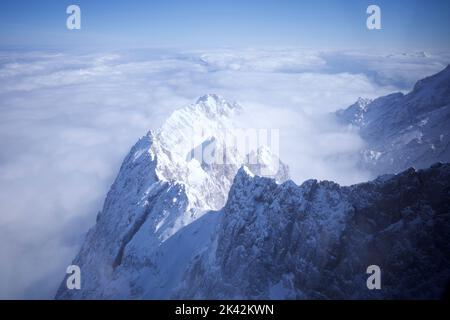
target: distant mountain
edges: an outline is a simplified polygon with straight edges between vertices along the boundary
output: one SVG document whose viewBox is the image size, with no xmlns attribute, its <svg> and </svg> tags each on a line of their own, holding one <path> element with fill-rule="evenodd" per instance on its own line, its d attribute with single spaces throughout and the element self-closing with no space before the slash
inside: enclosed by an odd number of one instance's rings
<svg viewBox="0 0 450 320">
<path fill-rule="evenodd" d="M 437 161 L 450 162 L 450 65 L 442 71 L 430 77 L 418 81 L 411 92 L 405 95 L 401 93 L 395 93 L 373 100 L 360 99 L 353 105 L 336 113 L 338 119 L 352 130 L 357 130 L 365 142 L 365 146 L 361 152 L 361 166 L 371 171 L 375 175 L 387 173 L 396 173 L 412 166 L 416 168 L 425 168 Z"/>
</svg>

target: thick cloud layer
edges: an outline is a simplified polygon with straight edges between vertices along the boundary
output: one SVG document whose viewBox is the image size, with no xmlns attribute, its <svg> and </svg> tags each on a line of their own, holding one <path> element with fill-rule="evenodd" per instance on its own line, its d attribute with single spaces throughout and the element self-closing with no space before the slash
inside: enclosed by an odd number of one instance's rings
<svg viewBox="0 0 450 320">
<path fill-rule="evenodd" d="M 448 61 L 448 54 L 396 53 L 370 54 L 350 52 L 320 52 L 292 49 L 262 50 L 223 50 L 180 52 L 156 50 L 86 54 L 37 52 L 0 52 L 0 239 L 0 298 L 51 298 L 68 265 L 77 251 L 84 234 L 92 224 L 123 158 L 133 143 L 149 129 L 157 127 L 171 111 L 192 102 L 204 93 L 217 93 L 230 100 L 237 100 L 245 107 L 242 127 L 280 129 L 281 158 L 290 165 L 294 180 L 299 183 L 308 178 L 331 179 L 346 185 L 368 179 L 369 175 L 356 169 L 352 160 L 362 142 L 359 137 L 344 131 L 326 116 L 330 112 L 351 105 L 359 96 L 372 98 L 398 90 L 409 90 L 416 80 L 441 70 Z"/>
</svg>

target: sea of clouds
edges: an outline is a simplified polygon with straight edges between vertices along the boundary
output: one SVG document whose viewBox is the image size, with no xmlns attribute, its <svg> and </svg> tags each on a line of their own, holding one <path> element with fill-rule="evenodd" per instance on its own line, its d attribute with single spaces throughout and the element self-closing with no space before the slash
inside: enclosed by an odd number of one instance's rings
<svg viewBox="0 0 450 320">
<path fill-rule="evenodd" d="M 157 128 L 172 111 L 191 103 L 206 93 L 217 93 L 229 100 L 236 100 L 243 105 L 242 126 L 254 128 L 275 128 L 280 130 L 280 158 L 290 166 L 293 180 L 299 183 L 310 178 L 333 180 L 342 184 L 353 184 L 373 177 L 355 167 L 355 155 L 364 142 L 354 133 L 347 132 L 333 121 L 329 114 L 356 101 L 358 97 L 373 98 L 396 91 L 408 92 L 417 80 L 442 70 L 450 60 L 450 53 L 398 52 L 373 53 L 342 51 L 319 51 L 283 48 L 279 49 L 226 49 L 185 51 L 161 49 L 90 53 L 22 51 L 0 51 L 0 298 L 52 298 L 66 268 L 78 250 L 84 234 L 95 222 L 95 217 L 126 153 L 138 138 L 152 128 Z"/>
</svg>

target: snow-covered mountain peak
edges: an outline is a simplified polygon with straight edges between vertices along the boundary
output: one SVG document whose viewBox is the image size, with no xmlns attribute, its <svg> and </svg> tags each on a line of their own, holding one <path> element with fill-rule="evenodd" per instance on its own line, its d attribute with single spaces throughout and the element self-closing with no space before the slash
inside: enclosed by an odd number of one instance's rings
<svg viewBox="0 0 450 320">
<path fill-rule="evenodd" d="M 366 98 L 360 97 L 358 97 L 357 102 L 356 100 L 355 106 L 360 107 L 358 108 L 363 109 L 365 110 L 367 106 L 368 105 L 374 100 Z"/>
<path fill-rule="evenodd" d="M 157 136 L 160 143 L 164 149 L 169 150 L 171 154 L 176 154 L 185 159 L 187 153 L 192 149 L 202 143 L 207 139 L 214 137 L 218 140 L 222 140 L 227 132 L 229 132 L 234 126 L 234 116 L 243 108 L 235 102 L 229 102 L 217 95 L 209 94 L 199 98 L 196 103 L 181 109 L 175 110 L 169 117 L 158 131 Z"/>
<path fill-rule="evenodd" d="M 114 296 L 120 293 L 131 296 L 145 294 L 141 292 L 131 292 L 135 281 L 142 283 L 141 273 L 150 278 L 155 277 L 150 296 L 166 295 L 170 283 L 181 276 L 181 266 L 185 265 L 186 261 L 170 262 L 173 267 L 171 272 L 160 269 L 159 264 L 166 250 L 173 250 L 174 237 L 182 230 L 197 228 L 195 222 L 211 210 L 219 210 L 225 205 L 231 185 L 239 168 L 243 165 L 248 165 L 246 171 L 274 177 L 280 182 L 288 178 L 288 168 L 267 148 L 256 148 L 252 156 L 235 145 L 238 140 L 245 141 L 246 137 L 235 132 L 234 117 L 239 115 L 240 106 L 215 95 L 204 95 L 193 104 L 173 112 L 159 129 L 150 131 L 133 146 L 123 162 L 117 177 L 107 195 L 103 209 L 97 217 L 97 224 L 89 231 L 84 244 L 74 263 L 83 267 L 86 277 L 87 288 L 79 294 L 84 298 L 94 293 L 99 296 Z M 76 292 L 66 291 L 63 285 L 58 297 L 79 297 Z M 188 256 L 171 256 L 164 259 L 189 259 L 192 252 L 191 247 L 185 249 Z M 200 239 L 187 244 L 198 249 L 206 239 Z M 127 282 L 131 287 L 122 288 L 122 281 Z M 249 158 L 257 159 L 247 164 Z M 207 236 L 199 232 L 199 237 Z"/>
<path fill-rule="evenodd" d="M 252 150 L 247 156 L 246 162 L 247 166 L 246 169 L 256 175 L 270 177 L 274 178 L 276 182 L 280 183 L 285 181 L 289 179 L 290 175 L 288 166 L 283 163 L 279 158 L 268 146 L 262 145 L 256 150 Z"/>
<path fill-rule="evenodd" d="M 143 147 L 148 148 L 151 155 L 156 158 L 156 175 L 160 181 L 173 181 L 185 185 L 190 208 L 199 211 L 220 209 L 225 203 L 228 191 L 237 170 L 241 165 L 248 162 L 249 158 L 256 158 L 249 164 L 254 172 L 258 174 L 276 177 L 279 182 L 288 179 L 288 168 L 268 149 L 257 151 L 257 146 L 250 150 L 241 150 L 237 141 L 245 139 L 236 128 L 235 121 L 242 108 L 238 103 L 226 101 L 223 97 L 213 94 L 208 94 L 199 98 L 196 103 L 173 112 L 160 129 L 149 133 L 152 143 Z M 257 152 L 257 157 L 249 157 L 248 152 Z"/>
<path fill-rule="evenodd" d="M 201 211 L 213 209 L 218 210 L 224 205 L 230 185 L 238 168 L 243 164 L 248 163 L 250 169 L 256 174 L 275 177 L 280 182 L 288 179 L 288 167 L 282 164 L 276 155 L 266 147 L 258 150 L 259 146 L 255 146 L 249 150 L 241 150 L 238 140 L 245 140 L 246 136 L 240 136 L 240 131 L 236 129 L 235 121 L 242 108 L 239 104 L 227 101 L 218 95 L 208 94 L 199 98 L 196 103 L 173 112 L 159 130 L 149 132 L 151 143 L 144 145 L 137 154 L 142 154 L 147 147 L 149 152 L 156 160 L 156 168 L 155 173 L 160 181 L 173 181 L 185 185 L 190 207 Z"/>
<path fill-rule="evenodd" d="M 364 124 L 364 116 L 367 111 L 368 106 L 372 103 L 373 100 L 365 98 L 359 97 L 356 102 L 344 110 L 339 110 L 337 113 L 340 117 L 345 118 L 345 121 L 353 125 L 358 127 Z"/>
<path fill-rule="evenodd" d="M 443 70 L 436 74 L 418 81 L 412 91 L 406 94 L 400 93 L 394 93 L 375 99 L 363 108 L 356 103 L 344 110 L 339 110 L 336 114 L 339 120 L 350 128 L 356 128 L 366 145 L 361 152 L 361 164 L 365 169 L 369 168 L 375 175 L 385 173 L 396 173 L 409 167 L 424 168 L 429 166 L 436 161 L 449 161 L 450 157 L 449 139 L 450 135 L 449 117 L 450 113 L 450 65 Z"/>
<path fill-rule="evenodd" d="M 206 113 L 211 116 L 216 117 L 216 116 L 229 115 L 237 111 L 240 111 L 242 108 L 238 103 L 234 102 L 229 102 L 222 97 L 218 95 L 214 94 L 207 94 L 197 99 L 199 100 L 193 105 L 193 109 L 199 108 Z"/>
</svg>

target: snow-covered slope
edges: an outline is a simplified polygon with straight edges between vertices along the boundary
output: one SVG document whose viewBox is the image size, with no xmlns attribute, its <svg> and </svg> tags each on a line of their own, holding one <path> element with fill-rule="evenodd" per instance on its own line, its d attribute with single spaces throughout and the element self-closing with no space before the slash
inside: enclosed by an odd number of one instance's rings
<svg viewBox="0 0 450 320">
<path fill-rule="evenodd" d="M 399 172 L 411 166 L 418 168 L 425 168 L 437 161 L 450 162 L 450 65 L 446 69 L 430 77 L 418 81 L 412 91 L 408 94 L 396 93 L 370 101 L 361 99 L 356 103 L 348 108 L 337 112 L 338 118 L 352 130 L 358 130 L 366 144 L 361 153 L 361 162 L 362 166 L 372 171 L 375 175 Z"/>
<path fill-rule="evenodd" d="M 205 95 L 194 104 L 174 112 L 159 130 L 150 132 L 134 145 L 124 160 L 117 177 L 107 195 L 103 209 L 97 216 L 97 223 L 88 233 L 80 251 L 73 263 L 81 267 L 83 275 L 83 290 L 67 290 L 63 281 L 57 294 L 57 298 L 138 298 L 142 297 L 157 298 L 167 297 L 174 284 L 181 275 L 182 268 L 194 253 L 206 244 L 212 223 L 201 224 L 193 223 L 210 210 L 218 210 L 225 204 L 230 186 L 238 169 L 250 157 L 230 143 L 229 136 L 234 130 L 233 117 L 237 116 L 241 108 L 238 104 L 228 102 L 216 95 Z M 288 168 L 265 146 L 259 146 L 249 153 L 257 154 L 258 163 L 250 163 L 256 171 L 263 167 L 274 168 L 272 176 L 281 182 L 288 178 Z M 208 221 L 216 219 L 209 217 L 198 221 Z M 184 234 L 175 236 L 183 228 Z M 194 235 L 186 236 L 190 231 Z"/>
<path fill-rule="evenodd" d="M 446 286 L 450 286 L 450 245 L 448 239 L 450 225 L 450 164 L 437 164 L 421 172 L 410 169 L 395 176 L 391 175 L 383 176 L 373 181 L 348 187 L 341 187 L 334 182 L 310 180 L 297 187 L 291 180 L 279 185 L 270 179 L 254 176 L 245 168 L 239 171 L 230 192 L 228 202 L 220 214 L 216 235 L 208 248 L 192 260 L 174 297 L 179 298 L 214 299 L 297 299 L 324 298 L 328 299 L 373 298 L 440 298 Z M 379 265 L 382 273 L 382 290 L 369 290 L 366 285 L 367 277 L 366 270 L 369 265 Z"/>
</svg>

